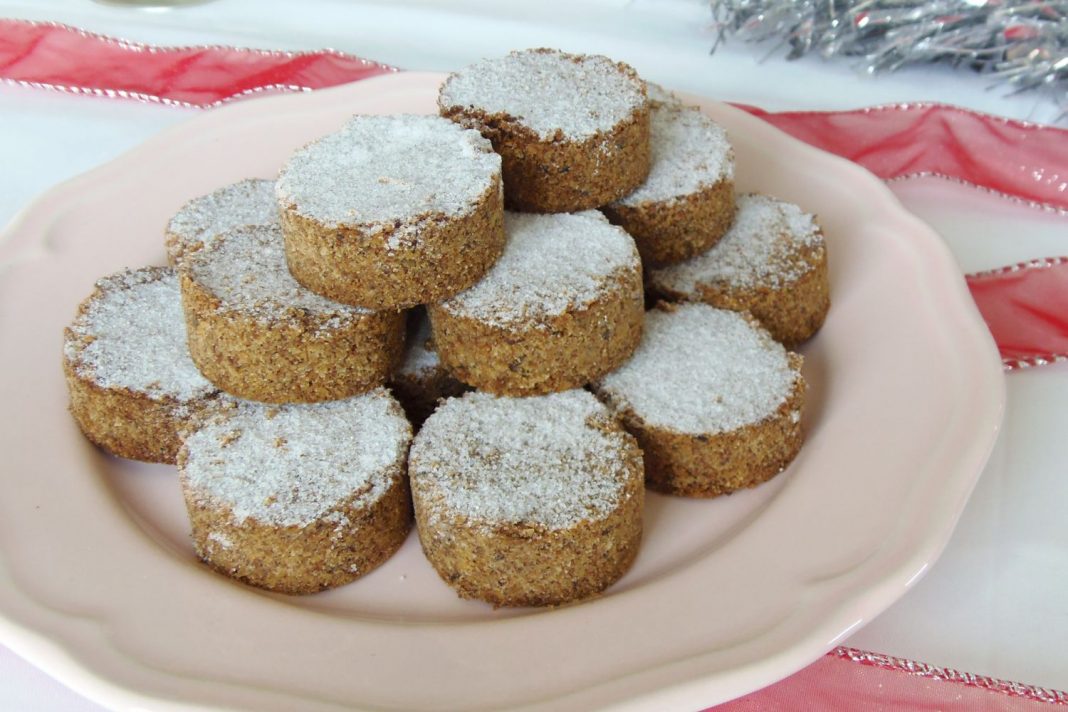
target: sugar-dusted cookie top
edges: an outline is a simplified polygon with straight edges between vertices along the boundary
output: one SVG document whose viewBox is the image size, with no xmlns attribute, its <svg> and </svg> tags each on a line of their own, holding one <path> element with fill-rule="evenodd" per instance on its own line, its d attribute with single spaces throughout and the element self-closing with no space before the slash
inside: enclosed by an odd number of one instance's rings
<svg viewBox="0 0 1068 712">
<path fill-rule="evenodd" d="M 186 341 L 186 328 L 177 276 L 172 268 L 148 267 L 135 270 L 126 270 L 99 280 L 92 295 L 82 304 L 76 317 L 65 333 L 64 355 L 76 375 L 104 388 L 123 388 L 157 399 L 169 397 L 183 402 L 213 394 L 217 390 L 198 370 L 190 357 Z"/>
<path fill-rule="evenodd" d="M 187 437 L 179 461 L 184 480 L 201 497 L 209 498 L 214 504 L 229 507 L 237 524 L 249 519 L 277 526 L 304 526 L 318 520 L 343 504 L 370 505 L 386 492 L 397 476 L 397 469 L 403 465 L 412 430 L 395 399 L 382 387 L 349 399 L 310 404 L 272 405 L 243 401 L 205 423 Z"/>
<path fill-rule="evenodd" d="M 558 135 L 570 141 L 580 141 L 599 134 L 609 133 L 620 123 L 628 120 L 646 104 L 645 84 L 630 67 L 599 55 L 577 55 L 549 49 L 532 49 L 512 52 L 504 57 L 485 59 L 451 75 L 442 86 L 438 105 L 446 111 L 453 107 L 470 108 L 489 116 L 504 115 L 534 132 L 540 139 L 550 139 Z"/>
<path fill-rule="evenodd" d="M 499 180 L 500 158 L 493 151 L 490 142 L 474 131 L 438 116 L 416 115 L 358 115 L 349 120 L 340 130 L 320 138 L 294 153 L 281 171 L 275 189 L 280 208 L 291 209 L 326 226 L 357 226 L 366 233 L 388 232 L 399 241 L 406 233 L 406 226 L 416 229 L 418 220 L 430 216 L 458 217 L 474 210 L 486 192 Z"/>
<path fill-rule="evenodd" d="M 564 530 L 582 521 L 602 519 L 620 505 L 637 451 L 628 435 L 613 421 L 607 409 L 585 390 L 573 390 L 544 396 L 513 398 L 475 392 L 445 401 L 424 424 L 412 446 L 410 472 L 414 488 L 420 491 L 435 517 L 462 517 L 473 523 L 489 525 L 525 524 Z"/>
<path fill-rule="evenodd" d="M 640 269 L 640 261 L 632 238 L 622 229 L 612 225 L 597 211 L 587 211 L 579 213 L 539 214 L 505 213 L 507 240 L 503 254 L 479 283 L 442 303 L 441 307 L 453 315 L 469 317 L 501 326 L 536 323 L 540 319 L 559 315 L 571 309 L 582 308 L 603 295 L 610 279 L 620 272 Z"/>
<path fill-rule="evenodd" d="M 245 225 L 269 225 L 278 223 L 278 210 L 273 179 L 246 179 L 223 187 L 187 202 L 169 221 L 166 232 L 168 254 L 172 262 L 178 262 L 186 253 L 196 250 L 228 230 Z"/>
<path fill-rule="evenodd" d="M 655 104 L 650 114 L 651 169 L 645 182 L 634 191 L 617 202 L 626 206 L 637 206 L 647 202 L 661 202 L 688 195 L 724 180 L 734 180 L 734 155 L 725 130 L 699 110 L 675 105 Z"/>
<path fill-rule="evenodd" d="M 726 432 L 759 422 L 772 415 L 790 395 L 799 374 L 792 366 L 786 350 L 750 317 L 741 313 L 718 309 L 701 303 L 685 303 L 647 312 L 642 342 L 629 361 L 596 383 L 597 392 L 608 399 L 616 410 L 628 410 L 648 425 L 680 433 L 703 435 Z"/>
<path fill-rule="evenodd" d="M 266 323 L 277 323 L 290 320 L 324 329 L 343 326 L 371 312 L 363 308 L 339 303 L 321 296 L 302 286 L 292 277 L 287 266 L 281 229 L 277 225 L 240 227 L 223 234 L 209 246 L 188 257 L 185 266 L 193 282 L 218 299 L 218 309 L 238 312 Z"/>
<path fill-rule="evenodd" d="M 798 255 L 807 249 L 822 249 L 824 241 L 822 232 L 813 215 L 806 213 L 797 205 L 763 194 L 743 194 L 738 197 L 736 218 L 730 230 L 709 250 L 684 262 L 650 271 L 649 280 L 654 287 L 667 291 L 684 294 L 693 294 L 699 285 L 725 284 L 734 287 L 748 287 L 767 286 L 777 289 L 797 279 L 812 268 L 811 263 Z"/>
</svg>

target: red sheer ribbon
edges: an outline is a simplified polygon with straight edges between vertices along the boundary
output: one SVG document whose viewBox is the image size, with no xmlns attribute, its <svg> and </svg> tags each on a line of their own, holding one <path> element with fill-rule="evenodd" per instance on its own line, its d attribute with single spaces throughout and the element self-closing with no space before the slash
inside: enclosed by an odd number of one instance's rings
<svg viewBox="0 0 1068 712">
<path fill-rule="evenodd" d="M 846 111 L 820 112 L 769 112 L 750 106 L 741 107 L 802 141 L 860 164 L 876 175 L 887 180 L 917 175 L 937 175 L 957 179 L 1023 200 L 1063 211 L 1068 211 L 1068 130 L 1000 118 L 953 106 L 921 103 L 893 105 Z"/>
<path fill-rule="evenodd" d="M 979 710 L 1006 712 L 1037 712 L 1049 709 L 1049 705 L 1068 705 L 1068 693 L 1055 690 L 966 673 L 913 661 L 840 646 L 818 661 L 780 682 L 743 697 L 710 709 L 706 712 L 752 712 L 806 710 L 880 710 L 884 712 L 915 712 L 919 710 L 950 712 L 972 712 Z"/>
<path fill-rule="evenodd" d="M 345 83 L 394 70 L 388 66 L 331 50 L 300 53 L 217 47 L 156 47 L 110 38 L 53 23 L 0 20 L 0 78 L 22 85 L 188 106 L 213 106 L 230 99 L 257 92 L 310 90 Z M 1068 130 L 989 116 L 956 107 L 932 104 L 903 104 L 850 111 L 772 113 L 753 107 L 742 107 L 795 137 L 860 164 L 885 180 L 932 173 L 965 182 L 1049 209 L 1068 212 Z M 969 277 L 969 286 L 1001 350 L 1007 369 L 1068 358 L 1068 263 L 1055 259 Z"/>
<path fill-rule="evenodd" d="M 190 107 L 211 107 L 233 98 L 266 91 L 305 91 L 354 81 L 396 70 L 389 66 L 331 50 L 311 52 L 287 52 L 219 47 L 156 47 L 97 35 L 63 25 L 0 19 L 0 78 L 15 83 L 69 92 L 122 97 Z"/>
<path fill-rule="evenodd" d="M 1068 358 L 1068 257 L 1036 260 L 986 272 L 968 275 L 967 279 L 971 293 L 998 345 L 1007 369 L 1039 365 Z"/>
</svg>

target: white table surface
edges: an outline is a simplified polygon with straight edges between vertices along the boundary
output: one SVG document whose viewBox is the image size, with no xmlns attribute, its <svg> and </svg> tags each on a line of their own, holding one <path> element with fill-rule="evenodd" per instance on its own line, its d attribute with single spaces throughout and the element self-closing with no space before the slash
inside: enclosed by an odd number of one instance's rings
<svg viewBox="0 0 1068 712">
<path fill-rule="evenodd" d="M 292 3 L 225 0 L 168 11 L 151 11 L 101 5 L 86 0 L 0 1 L 0 16 L 52 20 L 131 39 L 162 44 L 222 44 L 291 49 L 332 47 L 407 68 L 445 70 L 517 47 L 546 46 L 606 54 L 632 63 L 646 77 L 672 87 L 727 100 L 750 102 L 769 108 L 841 108 L 902 101 L 937 100 L 1022 119 L 1051 121 L 1059 109 L 1036 94 L 1007 97 L 978 75 L 934 66 L 867 78 L 844 63 L 812 59 L 790 64 L 777 56 L 759 63 L 764 52 L 735 42 L 709 57 L 713 36 L 707 4 L 696 0 L 554 0 L 509 4 L 485 1 L 372 3 L 338 0 Z M 1063 504 L 1068 497 L 1068 443 L 1062 423 L 1068 422 L 1068 364 L 1009 374 L 1007 417 L 997 447 L 943 556 L 900 601 L 846 642 L 852 646 L 1005 679 L 1068 690 L 1068 605 L 1068 523 Z M 0 225 L 52 185 L 106 161 L 197 111 L 0 86 Z M 1068 217 L 1042 211 L 936 178 L 892 182 L 901 201 L 944 236 L 965 272 L 1038 257 L 1068 254 Z M 59 683 L 0 645 L 0 709 L 81 712 L 102 708 Z"/>
</svg>

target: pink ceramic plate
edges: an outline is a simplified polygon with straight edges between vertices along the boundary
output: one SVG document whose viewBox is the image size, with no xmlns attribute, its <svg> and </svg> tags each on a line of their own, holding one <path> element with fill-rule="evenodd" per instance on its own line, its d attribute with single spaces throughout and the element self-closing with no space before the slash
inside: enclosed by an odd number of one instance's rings
<svg viewBox="0 0 1068 712">
<path fill-rule="evenodd" d="M 352 112 L 432 112 L 440 76 L 405 72 L 326 91 L 243 102 L 212 111 L 153 139 L 118 160 L 51 190 L 16 221 L 0 246 L 0 333 L 3 339 L 0 528 L 0 632 L 3 642 L 92 698 L 120 708 L 293 710 L 382 709 L 698 709 L 758 688 L 803 667 L 893 602 L 939 555 L 989 454 L 1002 414 L 1003 381 L 996 351 L 947 249 L 931 230 L 905 212 L 880 182 L 853 165 L 811 149 L 737 110 L 707 101 L 701 105 L 728 129 L 737 151 L 739 188 L 769 191 L 819 214 L 829 240 L 834 304 L 825 328 L 805 350 L 812 398 L 805 416 L 808 443 L 786 474 L 757 489 L 709 502 L 650 496 L 645 545 L 633 570 L 598 600 L 557 610 L 500 611 L 457 599 L 424 561 L 414 534 L 395 558 L 361 581 L 333 592 L 298 599 L 265 594 L 214 575 L 193 559 L 174 469 L 124 462 L 103 455 L 85 442 L 68 416 L 60 362 L 61 331 L 96 278 L 127 266 L 163 263 L 162 230 L 169 217 L 185 200 L 246 176 L 271 176 L 292 149 L 338 126 Z"/>
</svg>

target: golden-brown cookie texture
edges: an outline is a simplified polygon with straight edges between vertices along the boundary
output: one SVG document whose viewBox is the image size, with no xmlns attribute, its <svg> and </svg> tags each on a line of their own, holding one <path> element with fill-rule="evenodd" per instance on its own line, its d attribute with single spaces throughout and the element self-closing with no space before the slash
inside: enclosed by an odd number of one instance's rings
<svg viewBox="0 0 1068 712">
<path fill-rule="evenodd" d="M 206 195 L 193 199 L 182 206 L 168 223 L 165 233 L 165 243 L 170 264 L 178 264 L 187 253 L 196 251 L 219 235 L 233 229 L 247 225 L 273 225 L 278 223 L 278 210 L 273 179 L 246 179 L 218 189 Z"/>
<path fill-rule="evenodd" d="M 352 582 L 380 565 L 400 547 L 410 530 L 412 519 L 409 489 L 404 470 L 412 431 L 399 405 L 383 387 L 361 396 L 327 403 L 271 405 L 244 401 L 204 421 L 187 436 L 178 458 L 181 486 L 191 521 L 194 547 L 201 560 L 221 573 L 254 586 L 289 594 L 310 593 Z"/>
<path fill-rule="evenodd" d="M 640 260 L 631 237 L 593 210 L 581 213 L 547 215 L 506 213 L 508 240 L 502 257 L 478 284 L 448 300 L 429 307 L 434 344 L 443 364 L 457 379 L 481 390 L 506 395 L 535 395 L 579 387 L 620 365 L 631 353 L 641 338 L 643 303 Z"/>
<path fill-rule="evenodd" d="M 638 440 L 645 457 L 646 484 L 656 491 L 690 497 L 712 497 L 761 484 L 781 472 L 793 459 L 802 446 L 801 414 L 806 387 L 801 371 L 801 356 L 786 351 L 751 316 L 698 303 L 663 304 L 647 314 L 645 337 L 632 358 L 619 369 L 594 384 L 594 390 Z"/>
<path fill-rule="evenodd" d="M 402 308 L 442 300 L 474 284 L 498 258 L 504 243 L 501 161 L 485 138 L 440 117 L 415 115 L 363 116 L 353 117 L 341 130 L 316 140 L 294 154 L 281 170 L 276 187 L 289 267 L 295 278 L 308 288 L 331 299 L 376 310 Z"/>
<path fill-rule="evenodd" d="M 370 390 L 385 382 L 402 353 L 404 332 L 403 313 L 392 311 L 373 311 L 331 301 L 297 284 L 286 267 L 282 236 L 278 226 L 247 226 L 227 232 L 185 259 L 179 271 L 183 306 L 187 322 L 189 351 L 201 372 L 219 388 L 237 397 L 266 402 L 313 402 L 343 398 Z"/>
<path fill-rule="evenodd" d="M 503 57 L 483 60 L 449 76 L 441 87 L 438 103 L 441 114 L 467 127 L 476 129 L 493 142 L 494 149 L 502 155 L 506 206 L 513 210 L 535 212 L 569 212 L 599 207 L 626 195 L 642 183 L 649 170 L 649 110 L 644 83 L 632 68 L 599 55 L 578 55 L 545 48 L 513 52 Z"/>
<path fill-rule="evenodd" d="M 734 155 L 725 130 L 697 109 L 656 101 L 651 112 L 651 170 L 645 182 L 630 194 L 602 208 L 610 221 L 623 227 L 633 236 L 646 268 L 679 262 L 706 251 L 726 233 L 734 219 L 735 207 L 734 180 Z"/>
<path fill-rule="evenodd" d="M 413 443 L 409 468 L 419 537 L 428 559 L 444 580 L 463 598 L 475 598 L 500 606 L 539 606 L 560 604 L 593 596 L 619 579 L 631 567 L 641 540 L 644 495 L 641 452 L 633 440 L 588 391 L 575 390 L 546 396 L 511 398 L 476 392 L 444 402 L 425 423 Z"/>
<path fill-rule="evenodd" d="M 649 271 L 647 277 L 650 294 L 663 299 L 702 301 L 720 308 L 748 311 L 759 320 L 775 339 L 789 346 L 797 345 L 814 335 L 823 324 L 830 306 L 830 294 L 826 244 L 822 231 L 814 216 L 805 212 L 798 206 L 767 195 L 745 194 L 738 197 L 738 211 L 732 227 L 722 239 L 708 251 L 681 263 Z"/>
<path fill-rule="evenodd" d="M 189 355 L 177 276 L 172 268 L 151 267 L 121 272 L 99 280 L 92 294 L 80 305 L 76 317 L 64 333 L 63 367 L 69 393 L 71 413 L 88 439 L 108 452 L 126 458 L 152 462 L 174 463 L 180 444 L 180 431 L 188 422 L 210 408 L 219 391 L 200 374 Z"/>
<path fill-rule="evenodd" d="M 418 307 L 409 311 L 406 345 L 403 359 L 391 378 L 389 384 L 391 389 L 404 408 L 416 431 L 437 406 L 441 399 L 462 395 L 469 388 L 453 377 L 443 365 L 433 345 L 428 315 L 423 307 Z"/>
</svg>

